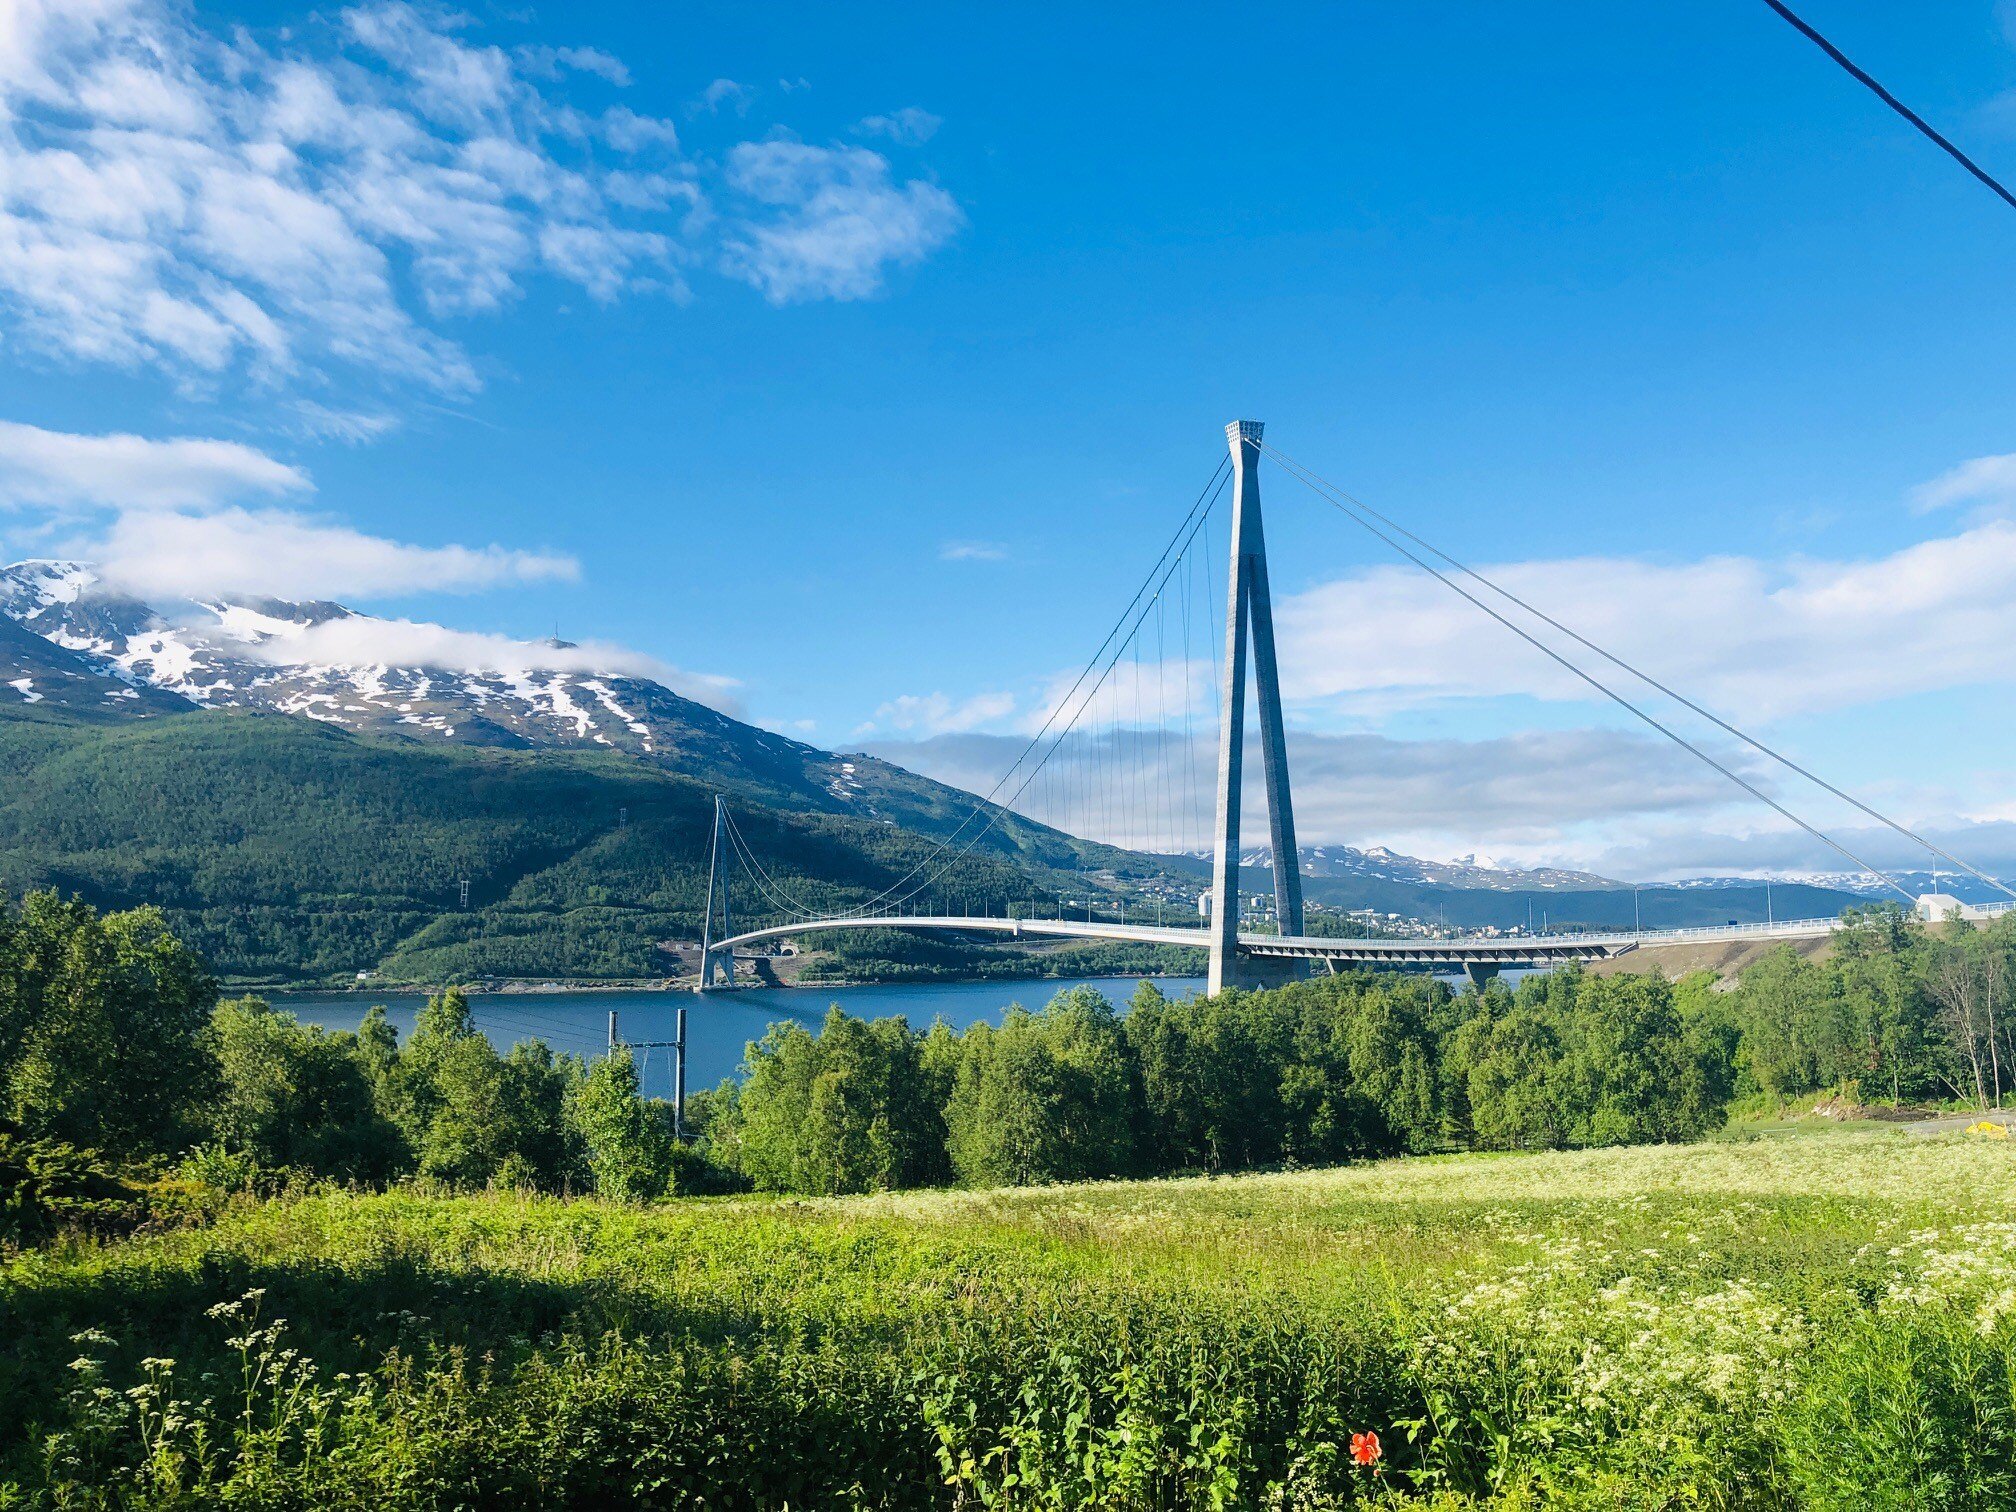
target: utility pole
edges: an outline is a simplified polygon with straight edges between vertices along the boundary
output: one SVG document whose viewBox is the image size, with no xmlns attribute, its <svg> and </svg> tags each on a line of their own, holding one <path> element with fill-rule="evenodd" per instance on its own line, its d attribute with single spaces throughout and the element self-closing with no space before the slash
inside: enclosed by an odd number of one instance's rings
<svg viewBox="0 0 2016 1512">
<path fill-rule="evenodd" d="M 617 1011 L 611 1010 L 608 1017 L 608 1052 L 613 1055 L 619 1047 L 631 1051 L 641 1050 L 647 1053 L 652 1049 L 665 1048 L 673 1051 L 673 1123 L 675 1139 L 685 1140 L 684 1106 L 685 1102 L 688 1009 L 681 1005 L 675 1011 L 675 1037 L 668 1041 L 627 1042 L 620 1038 Z M 643 1092 L 640 1072 L 639 1093 Z"/>
<path fill-rule="evenodd" d="M 685 1139 L 684 1109 L 686 1084 L 687 1028 L 687 1007 L 681 1006 L 676 1009 L 674 1046 L 675 1058 L 673 1097 L 674 1131 L 675 1139 Z"/>
</svg>

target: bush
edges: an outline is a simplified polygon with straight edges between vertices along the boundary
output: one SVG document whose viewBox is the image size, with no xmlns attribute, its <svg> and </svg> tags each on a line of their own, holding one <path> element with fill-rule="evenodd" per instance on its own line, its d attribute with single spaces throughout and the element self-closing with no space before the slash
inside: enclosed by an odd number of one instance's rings
<svg viewBox="0 0 2016 1512">
<path fill-rule="evenodd" d="M 16 1125 L 0 1121 L 0 1245 L 21 1246 L 42 1242 L 64 1230 L 76 1229 L 102 1233 L 124 1230 L 136 1225 L 148 1214 L 144 1194 L 109 1170 L 96 1153 L 60 1142 L 27 1138 Z"/>
</svg>

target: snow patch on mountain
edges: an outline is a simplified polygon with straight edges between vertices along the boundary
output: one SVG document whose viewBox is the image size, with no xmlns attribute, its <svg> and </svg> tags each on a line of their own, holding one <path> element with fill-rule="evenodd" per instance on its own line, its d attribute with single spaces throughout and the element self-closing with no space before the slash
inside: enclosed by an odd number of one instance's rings
<svg viewBox="0 0 2016 1512">
<path fill-rule="evenodd" d="M 597 665 L 598 649 L 556 641 L 517 642 L 411 621 L 380 620 L 333 603 L 254 599 L 205 600 L 158 606 L 125 595 L 81 562 L 35 560 L 0 568 L 0 614 L 83 659 L 98 674 L 212 708 L 251 708 L 303 717 L 361 732 L 520 746 L 581 745 L 660 757 L 696 740 L 740 745 L 758 733 L 628 667 L 643 659 L 612 651 L 609 665 Z M 796 762 L 824 754 L 784 741 L 775 753 Z M 411 663 L 370 654 L 390 647 L 416 653 Z"/>
</svg>

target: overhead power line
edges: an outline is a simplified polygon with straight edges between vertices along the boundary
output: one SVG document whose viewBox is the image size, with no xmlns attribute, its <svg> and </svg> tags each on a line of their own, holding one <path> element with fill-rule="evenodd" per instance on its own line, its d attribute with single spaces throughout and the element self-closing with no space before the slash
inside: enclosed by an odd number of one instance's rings
<svg viewBox="0 0 2016 1512">
<path fill-rule="evenodd" d="M 1780 0 L 1763 0 L 1766 4 L 1898 114 L 1950 156 L 1968 172 L 2012 207 L 2016 209 L 2016 196 L 1957 146 L 1848 57 L 1834 44 Z"/>
</svg>

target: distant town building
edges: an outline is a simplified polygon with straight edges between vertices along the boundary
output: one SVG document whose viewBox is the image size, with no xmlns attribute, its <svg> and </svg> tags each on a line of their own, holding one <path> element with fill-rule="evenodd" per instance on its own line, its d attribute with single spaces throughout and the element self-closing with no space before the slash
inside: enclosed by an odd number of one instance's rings
<svg viewBox="0 0 2016 1512">
<path fill-rule="evenodd" d="M 1964 903 L 1960 898 L 1943 892 L 1935 892 L 1918 896 L 1915 911 L 1924 922 L 1935 923 L 1955 919 L 1972 922 L 1993 918 L 2005 910 L 1998 908 Z"/>
</svg>

